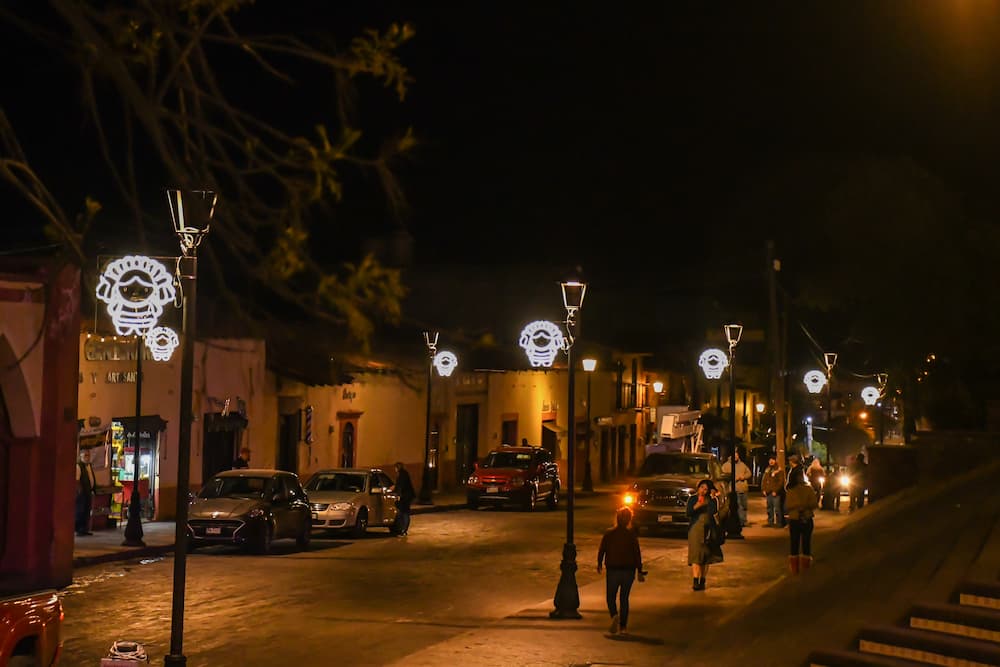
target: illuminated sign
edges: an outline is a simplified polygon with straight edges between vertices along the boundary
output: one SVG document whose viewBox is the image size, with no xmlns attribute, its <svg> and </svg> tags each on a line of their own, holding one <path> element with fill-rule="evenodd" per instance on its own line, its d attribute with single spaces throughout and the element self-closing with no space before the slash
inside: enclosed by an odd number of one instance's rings
<svg viewBox="0 0 1000 667">
<path fill-rule="evenodd" d="M 439 351 L 433 358 L 432 362 L 439 375 L 443 377 L 447 377 L 451 376 L 457 365 L 457 359 L 456 355 L 449 351 Z"/>
<path fill-rule="evenodd" d="M 520 334 L 519 344 L 525 351 L 532 367 L 551 367 L 558 352 L 567 348 L 566 340 L 560 328 L 554 323 L 547 321 L 534 321 L 525 326 Z"/>
<path fill-rule="evenodd" d="M 811 370 L 806 373 L 803 380 L 809 393 L 816 394 L 821 392 L 826 383 L 826 375 L 822 372 L 818 370 Z"/>
<path fill-rule="evenodd" d="M 865 386 L 862 390 L 860 395 L 865 404 L 869 406 L 875 405 L 882 394 L 875 386 Z"/>
<path fill-rule="evenodd" d="M 159 326 L 152 329 L 145 337 L 145 342 L 155 361 L 169 361 L 174 351 L 179 346 L 179 338 L 176 332 L 169 328 L 163 326 Z"/>
<path fill-rule="evenodd" d="M 96 297 L 105 303 L 118 335 L 143 335 L 156 324 L 163 312 L 163 306 L 173 301 L 175 297 L 173 278 L 162 263 L 145 256 L 126 256 L 109 263 L 100 277 L 96 292 Z"/>
<path fill-rule="evenodd" d="M 699 357 L 698 364 L 702 369 L 707 379 L 720 379 L 724 371 L 729 365 L 728 357 L 724 351 L 716 348 L 712 348 L 704 351 Z"/>
</svg>

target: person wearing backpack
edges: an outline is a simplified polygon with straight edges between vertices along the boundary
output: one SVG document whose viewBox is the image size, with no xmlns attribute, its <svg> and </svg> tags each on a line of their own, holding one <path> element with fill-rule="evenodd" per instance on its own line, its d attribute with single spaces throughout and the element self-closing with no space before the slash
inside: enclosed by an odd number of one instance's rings
<svg viewBox="0 0 1000 667">
<path fill-rule="evenodd" d="M 813 519 L 815 510 L 818 505 L 818 499 L 812 487 L 806 480 L 799 456 L 795 453 L 789 457 L 790 468 L 786 488 L 786 507 L 789 519 L 788 523 L 790 539 L 789 567 L 792 574 L 797 574 L 802 570 L 808 570 L 811 566 L 813 559 L 811 552 L 811 539 L 814 526 Z"/>
</svg>

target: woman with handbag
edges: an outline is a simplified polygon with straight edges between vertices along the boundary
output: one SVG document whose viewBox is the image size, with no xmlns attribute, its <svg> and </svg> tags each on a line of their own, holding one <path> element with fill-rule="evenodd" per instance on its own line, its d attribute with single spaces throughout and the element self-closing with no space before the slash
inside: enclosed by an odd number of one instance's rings
<svg viewBox="0 0 1000 667">
<path fill-rule="evenodd" d="M 688 563 L 692 569 L 694 591 L 700 591 L 705 589 L 709 564 L 722 562 L 723 558 L 721 548 L 721 531 L 717 517 L 719 507 L 715 497 L 716 489 L 712 481 L 707 479 L 699 482 L 695 495 L 688 499 L 686 514 L 689 520 L 688 545 Z"/>
<path fill-rule="evenodd" d="M 812 487 L 806 480 L 798 455 L 794 454 L 789 457 L 790 468 L 786 490 L 786 507 L 789 519 L 790 546 L 789 565 L 792 574 L 797 574 L 802 570 L 808 570 L 812 564 L 811 541 L 814 525 L 813 520 L 814 512 L 818 505 L 818 498 Z"/>
</svg>

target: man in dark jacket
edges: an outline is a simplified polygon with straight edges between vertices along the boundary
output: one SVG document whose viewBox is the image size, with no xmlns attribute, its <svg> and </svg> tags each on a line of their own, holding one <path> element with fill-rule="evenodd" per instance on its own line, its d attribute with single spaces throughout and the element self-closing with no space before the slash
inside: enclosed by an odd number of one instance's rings
<svg viewBox="0 0 1000 667">
<path fill-rule="evenodd" d="M 785 482 L 785 471 L 777 467 L 775 456 L 770 456 L 769 464 L 761 479 L 761 490 L 766 499 L 768 518 L 767 527 L 784 528 L 783 501 Z"/>
<path fill-rule="evenodd" d="M 848 470 L 850 481 L 850 511 L 864 507 L 865 497 L 865 492 L 867 484 L 866 477 L 867 464 L 863 453 L 858 453 L 853 461 L 849 466 Z"/>
<path fill-rule="evenodd" d="M 392 489 L 399 497 L 396 503 L 397 507 L 397 512 L 395 528 L 397 536 L 407 536 L 410 523 L 410 510 L 412 502 L 415 498 L 416 494 L 409 474 L 406 470 L 402 462 L 396 462 L 395 467 L 397 477 L 396 481 Z"/>
<path fill-rule="evenodd" d="M 91 453 L 89 449 L 83 449 L 77 467 L 76 477 L 77 481 L 76 496 L 75 531 L 77 536 L 88 536 L 93 534 L 89 529 L 89 525 L 93 498 L 96 493 L 96 479 L 93 467 L 91 463 Z"/>
<path fill-rule="evenodd" d="M 243 446 L 240 451 L 240 456 L 233 462 L 232 469 L 245 469 L 249 468 L 250 452 L 250 448 L 247 446 Z"/>
</svg>

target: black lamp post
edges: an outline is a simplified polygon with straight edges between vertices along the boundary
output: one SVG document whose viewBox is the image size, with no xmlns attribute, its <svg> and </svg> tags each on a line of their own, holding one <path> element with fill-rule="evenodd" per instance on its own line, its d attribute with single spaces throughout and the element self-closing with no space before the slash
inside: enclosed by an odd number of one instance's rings
<svg viewBox="0 0 1000 667">
<path fill-rule="evenodd" d="M 729 497 L 729 504 L 730 508 L 726 522 L 726 529 L 727 537 L 731 539 L 743 539 L 741 522 L 738 509 L 738 497 L 736 489 L 736 453 L 737 449 L 736 430 L 736 393 L 735 389 L 736 379 L 735 349 L 740 340 L 742 332 L 742 326 L 738 324 L 726 324 L 724 330 L 729 346 L 730 400 L 729 410 L 731 453 L 731 479 Z"/>
<path fill-rule="evenodd" d="M 183 339 L 181 370 L 179 438 L 178 436 L 178 468 L 175 531 L 175 547 L 171 617 L 170 653 L 164 657 L 164 665 L 186 665 L 186 658 L 183 652 L 183 633 L 186 575 L 187 530 L 191 435 L 193 419 L 193 383 L 194 343 L 196 334 L 197 248 L 208 233 L 214 215 L 217 196 L 216 192 L 168 190 L 167 195 L 175 233 L 178 238 L 182 254 L 177 263 L 177 275 L 181 284 L 183 315 L 182 333 Z"/>
<path fill-rule="evenodd" d="M 133 444 L 133 476 L 127 523 L 124 532 L 123 546 L 146 547 L 145 543 L 142 538 L 144 534 L 141 522 L 141 500 L 139 491 L 140 471 L 140 434 L 142 387 L 142 361 L 144 342 L 144 336 L 140 334 L 136 336 L 136 380 L 135 403 L 135 418 Z"/>
<path fill-rule="evenodd" d="M 830 466 L 830 452 L 832 445 L 832 435 L 833 431 L 832 418 L 832 372 L 837 360 L 837 353 L 829 352 L 824 353 L 824 360 L 827 370 L 827 392 L 828 396 L 827 407 L 827 433 L 826 466 L 828 470 Z"/>
<path fill-rule="evenodd" d="M 571 353 L 577 324 L 575 318 L 583 303 L 587 286 L 584 282 L 569 281 L 561 283 L 564 304 L 567 315 L 565 323 L 567 332 L 566 341 L 566 349 L 568 373 L 568 397 L 567 516 L 566 537 L 560 566 L 561 574 L 554 598 L 555 609 L 550 613 L 550 618 L 565 619 L 579 619 L 579 592 L 575 576 L 577 568 L 574 538 L 574 495 L 575 484 L 574 475 L 576 442 L 575 437 L 575 371 Z"/>
<path fill-rule="evenodd" d="M 596 368 L 597 360 L 590 358 L 586 358 L 582 360 L 583 369 L 587 374 L 587 416 L 586 420 L 587 424 L 586 443 L 585 464 L 584 477 L 582 485 L 583 490 L 589 492 L 593 492 L 593 486 L 591 466 L 591 450 L 592 446 L 591 439 L 592 432 L 591 417 L 591 377 Z"/>
<path fill-rule="evenodd" d="M 879 395 L 878 407 L 879 411 L 879 444 L 884 445 L 885 406 L 886 390 L 888 374 L 880 372 L 877 376 Z"/>
</svg>

